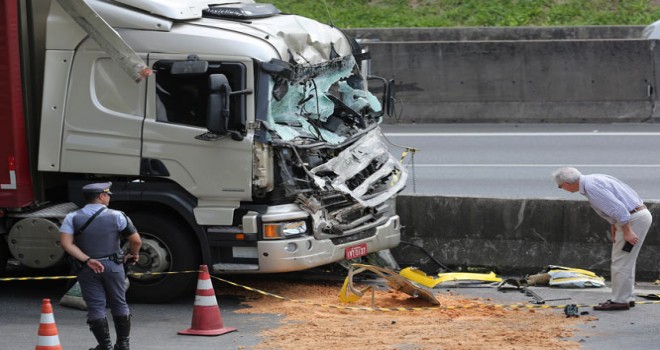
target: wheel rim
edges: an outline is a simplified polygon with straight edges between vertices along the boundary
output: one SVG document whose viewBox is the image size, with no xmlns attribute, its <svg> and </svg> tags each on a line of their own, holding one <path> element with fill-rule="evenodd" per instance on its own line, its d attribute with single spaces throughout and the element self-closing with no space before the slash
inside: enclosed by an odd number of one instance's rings
<svg viewBox="0 0 660 350">
<path fill-rule="evenodd" d="M 142 243 L 139 254 L 139 258 L 136 264 L 131 266 L 131 271 L 135 273 L 150 273 L 169 272 L 172 265 L 172 255 L 166 244 L 157 237 L 151 234 L 140 232 Z M 163 277 L 159 275 L 152 276 L 146 275 L 133 275 L 132 278 L 139 280 L 151 280 Z M 128 251 L 129 244 L 125 243 L 123 247 L 123 251 Z"/>
</svg>

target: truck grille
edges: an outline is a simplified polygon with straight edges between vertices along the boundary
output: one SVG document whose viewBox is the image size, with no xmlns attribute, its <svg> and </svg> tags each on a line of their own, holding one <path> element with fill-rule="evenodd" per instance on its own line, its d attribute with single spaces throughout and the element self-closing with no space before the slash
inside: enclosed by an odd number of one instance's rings
<svg viewBox="0 0 660 350">
<path fill-rule="evenodd" d="M 312 177 L 310 184 L 315 185 L 313 190 L 299 193 L 297 197 L 297 203 L 310 214 L 313 220 L 314 234 L 319 238 L 334 238 L 367 233 L 382 223 L 394 212 L 392 200 L 405 184 L 407 173 L 398 161 L 387 151 L 379 131 L 373 130 L 325 162 L 312 168 L 307 175 Z"/>
</svg>

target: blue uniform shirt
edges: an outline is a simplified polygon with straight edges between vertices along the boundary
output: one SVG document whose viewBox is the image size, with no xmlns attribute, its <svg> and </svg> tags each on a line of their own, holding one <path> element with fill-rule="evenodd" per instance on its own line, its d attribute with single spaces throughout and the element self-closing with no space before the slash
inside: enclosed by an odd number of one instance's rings
<svg viewBox="0 0 660 350">
<path fill-rule="evenodd" d="M 68 214 L 65 218 L 60 228 L 60 232 L 70 234 L 74 234 L 73 221 L 73 217 L 77 214 L 77 210 Z M 119 232 L 126 228 L 127 222 L 125 216 L 121 212 L 112 210 L 108 210 L 111 214 L 116 216 L 117 224 L 117 228 Z M 102 204 L 88 204 L 81 209 L 85 214 L 92 215 L 98 210 L 102 207 L 106 207 Z"/>
<path fill-rule="evenodd" d="M 107 256 L 117 252 L 119 248 L 120 233 L 128 226 L 128 222 L 124 214 L 120 211 L 108 209 L 102 204 L 88 204 L 80 210 L 70 213 L 66 216 L 60 230 L 64 234 L 75 234 L 76 228 L 79 230 L 89 218 L 101 208 L 105 209 L 92 221 L 82 234 L 74 236 L 74 243 L 84 252 L 94 258 L 99 258 Z"/>
</svg>

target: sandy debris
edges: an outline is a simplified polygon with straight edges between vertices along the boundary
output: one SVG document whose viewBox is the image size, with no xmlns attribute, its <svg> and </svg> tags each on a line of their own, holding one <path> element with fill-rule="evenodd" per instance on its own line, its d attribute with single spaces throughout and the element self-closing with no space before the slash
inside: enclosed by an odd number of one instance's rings
<svg viewBox="0 0 660 350">
<path fill-rule="evenodd" d="M 317 349 L 340 348 L 363 349 L 514 349 L 579 349 L 579 342 L 570 339 L 577 323 L 589 321 L 589 317 L 567 318 L 560 309 L 505 309 L 493 306 L 492 301 L 455 295 L 445 290 L 436 293 L 443 307 L 460 307 L 455 309 L 446 309 L 399 311 L 357 311 L 327 306 L 357 306 L 372 307 L 372 294 L 368 292 L 354 304 L 339 304 L 340 283 L 258 281 L 250 287 L 295 300 L 283 300 L 235 287 L 223 286 L 223 293 L 240 297 L 247 308 L 237 311 L 241 313 L 278 314 L 283 316 L 282 323 L 262 332 L 263 342 L 255 349 Z M 379 289 L 374 292 L 375 306 L 381 308 L 427 308 L 433 306 L 426 302 L 396 291 Z M 463 308 L 468 305 L 475 307 Z"/>
</svg>

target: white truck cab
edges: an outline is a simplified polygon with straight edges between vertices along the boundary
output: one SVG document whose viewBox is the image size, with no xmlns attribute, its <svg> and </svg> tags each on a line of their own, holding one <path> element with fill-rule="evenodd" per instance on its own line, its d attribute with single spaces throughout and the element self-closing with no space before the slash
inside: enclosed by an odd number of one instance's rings
<svg viewBox="0 0 660 350">
<path fill-rule="evenodd" d="M 5 224 L 9 251 L 25 265 L 44 268 L 44 256 L 63 255 L 44 240 L 42 246 L 33 247 L 43 228 L 26 233 L 27 221 L 39 217 L 44 227 L 55 228 L 67 212 L 82 204 L 79 190 L 86 182 L 113 181 L 111 207 L 123 210 L 131 217 L 143 238 L 142 254 L 136 272 L 164 272 L 194 269 L 202 262 L 218 273 L 265 273 L 295 271 L 362 256 L 398 245 L 400 238 L 400 226 L 393 199 L 406 183 L 407 171 L 389 152 L 378 126 L 394 102 L 389 81 L 375 77 L 382 96 L 378 98 L 368 90 L 368 53 L 338 29 L 303 17 L 281 13 L 275 6 L 248 1 L 164 0 L 85 0 L 88 5 L 154 73 L 138 83 L 127 74 L 112 46 L 85 30 L 56 0 L 50 2 L 43 46 L 43 93 L 38 133 L 33 154 L 39 186 L 29 208 L 6 208 Z M 159 301 L 175 297 L 195 279 L 186 275 L 134 276 L 129 293 L 138 298 Z M 33 48 L 39 48 L 39 38 L 34 38 Z"/>
</svg>

